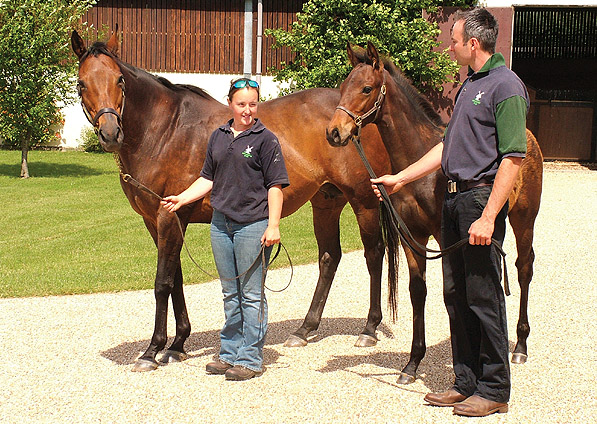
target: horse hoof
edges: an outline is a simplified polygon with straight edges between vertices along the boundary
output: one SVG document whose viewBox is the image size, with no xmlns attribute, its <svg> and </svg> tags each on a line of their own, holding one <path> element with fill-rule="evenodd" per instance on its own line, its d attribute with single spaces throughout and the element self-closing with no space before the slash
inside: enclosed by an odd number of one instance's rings
<svg viewBox="0 0 597 424">
<path fill-rule="evenodd" d="M 528 355 L 527 355 L 523 353 L 516 353 L 516 352 L 512 354 L 511 362 L 515 364 L 523 364 L 527 361 Z"/>
<path fill-rule="evenodd" d="M 158 363 L 154 360 L 138 359 L 135 363 L 132 370 L 134 372 L 141 372 L 152 371 L 158 368 Z"/>
<path fill-rule="evenodd" d="M 364 334 L 360 334 L 355 344 L 355 347 L 371 347 L 376 345 L 378 340 L 376 337 Z"/>
<path fill-rule="evenodd" d="M 397 380 L 397 383 L 403 385 L 411 384 L 415 382 L 415 377 L 410 375 L 403 372 L 401 372 Z"/>
<path fill-rule="evenodd" d="M 304 347 L 308 344 L 307 340 L 301 338 L 295 335 L 290 335 L 284 344 L 284 347 Z"/>
<path fill-rule="evenodd" d="M 185 352 L 181 352 L 173 350 L 167 350 L 161 357 L 159 361 L 161 363 L 165 364 L 178 362 L 182 362 L 188 358 L 188 356 Z"/>
</svg>

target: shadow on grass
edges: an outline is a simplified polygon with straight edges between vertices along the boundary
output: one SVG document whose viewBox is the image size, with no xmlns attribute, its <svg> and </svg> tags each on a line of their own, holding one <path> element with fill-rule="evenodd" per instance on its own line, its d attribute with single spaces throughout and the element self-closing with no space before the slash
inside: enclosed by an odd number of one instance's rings
<svg viewBox="0 0 597 424">
<path fill-rule="evenodd" d="M 48 178 L 71 177 L 85 177 L 102 175 L 108 172 L 101 169 L 95 168 L 89 166 L 76 164 L 62 164 L 43 162 L 29 162 L 29 173 L 32 178 Z M 0 164 L 0 176 L 20 178 L 21 166 L 19 162 L 14 164 Z"/>
</svg>

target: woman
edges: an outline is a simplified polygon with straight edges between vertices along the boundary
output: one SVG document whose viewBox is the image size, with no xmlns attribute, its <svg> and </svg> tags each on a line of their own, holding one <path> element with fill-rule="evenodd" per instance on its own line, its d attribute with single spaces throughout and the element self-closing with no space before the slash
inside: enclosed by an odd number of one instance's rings
<svg viewBox="0 0 597 424">
<path fill-rule="evenodd" d="M 214 210 L 210 229 L 213 254 L 221 281 L 224 300 L 225 323 L 220 333 L 221 345 L 219 357 L 207 364 L 206 371 L 210 374 L 225 374 L 226 380 L 246 380 L 263 373 L 263 348 L 267 327 L 267 301 L 262 298 L 261 281 L 262 268 L 260 260 L 251 267 L 264 245 L 267 260 L 270 255 L 272 246 L 280 241 L 279 224 L 283 200 L 282 188 L 288 186 L 289 182 L 278 139 L 256 118 L 260 88 L 256 82 L 246 78 L 241 78 L 231 83 L 227 102 L 234 118 L 213 132 L 208 143 L 205 162 L 199 178 L 187 189 L 178 195 L 165 197 L 161 204 L 170 212 L 174 212 L 184 205 L 194 202 L 211 192 L 210 202 Z"/>
</svg>

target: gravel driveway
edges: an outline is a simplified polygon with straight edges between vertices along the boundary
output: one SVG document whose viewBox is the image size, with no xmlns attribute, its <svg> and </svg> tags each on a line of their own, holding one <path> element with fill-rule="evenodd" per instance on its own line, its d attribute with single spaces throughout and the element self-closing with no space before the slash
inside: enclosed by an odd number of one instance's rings
<svg viewBox="0 0 597 424">
<path fill-rule="evenodd" d="M 248 382 L 228 382 L 221 376 L 205 375 L 204 367 L 218 348 L 218 333 L 223 320 L 219 281 L 186 287 L 187 303 L 193 331 L 186 345 L 190 358 L 184 363 L 165 365 L 150 373 L 132 373 L 131 368 L 136 356 L 146 348 L 153 328 L 154 300 L 152 291 L 20 299 L 0 299 L 0 339 L 4 348 L 0 356 L 0 423 L 210 423 L 214 422 L 281 423 L 309 422 L 316 423 L 465 423 L 588 423 L 597 420 L 597 348 L 596 308 L 597 298 L 595 260 L 597 217 L 597 173 L 581 166 L 550 164 L 546 166 L 542 206 L 536 226 L 535 251 L 535 273 L 530 292 L 530 318 L 529 359 L 527 364 L 512 366 L 513 389 L 509 413 L 480 419 L 453 416 L 450 408 L 427 407 L 422 398 L 427 392 L 447 389 L 452 381 L 448 323 L 442 299 L 440 262 L 433 261 L 428 264 L 427 331 L 427 354 L 420 367 L 416 383 L 406 386 L 396 385 L 397 373 L 406 364 L 410 349 L 412 325 L 405 260 L 401 267 L 399 318 L 395 324 L 385 318 L 379 329 L 379 344 L 371 348 L 352 347 L 368 312 L 368 276 L 362 252 L 351 252 L 342 258 L 320 328 L 306 348 L 284 348 L 285 338 L 300 325 L 310 302 L 317 277 L 317 265 L 296 266 L 292 285 L 283 293 L 269 293 L 270 330 L 265 348 L 266 373 Z M 514 240 L 510 230 L 506 242 L 512 294 L 507 300 L 510 338 L 513 347 L 520 292 L 516 280 Z M 287 282 L 289 270 L 273 270 L 268 277 L 270 287 Z M 174 335 L 172 314 L 168 334 Z"/>
</svg>

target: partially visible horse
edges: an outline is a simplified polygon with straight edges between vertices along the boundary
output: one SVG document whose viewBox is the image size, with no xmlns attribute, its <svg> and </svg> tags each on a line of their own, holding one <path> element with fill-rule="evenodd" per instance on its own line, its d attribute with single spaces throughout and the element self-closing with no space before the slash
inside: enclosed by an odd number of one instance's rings
<svg viewBox="0 0 597 424">
<path fill-rule="evenodd" d="M 340 87 L 341 95 L 339 106 L 326 129 L 329 144 L 336 146 L 344 145 L 358 132 L 358 126 L 353 118 L 362 116 L 373 110 L 362 124 L 375 123 L 380 132 L 392 165 L 392 173 L 397 173 L 420 158 L 442 139 L 444 126 L 440 118 L 428 102 L 401 73 L 392 62 L 380 57 L 375 47 L 369 43 L 366 53 L 354 50 L 348 45 L 348 56 L 354 68 Z M 542 188 L 543 157 L 535 137 L 527 129 L 527 154 L 522 164 L 518 179 L 509 199 L 509 221 L 515 235 L 518 254 L 516 262 L 521 293 L 517 332 L 518 340 L 512 356 L 512 362 L 523 363 L 527 357 L 527 339 L 530 331 L 527 312 L 529 286 L 533 273 L 534 252 L 532 247 L 535 219 L 538 213 Z M 430 235 L 440 240 L 440 230 L 442 202 L 448 180 L 438 171 L 406 186 L 391 197 L 392 203 L 418 242 L 426 246 Z M 406 383 L 414 381 L 417 369 L 426 352 L 424 317 L 424 308 L 427 290 L 425 278 L 426 260 L 404 247 L 410 274 L 410 292 L 413 311 L 413 337 L 410 359 L 401 372 L 399 382 Z"/>
<path fill-rule="evenodd" d="M 71 39 L 72 47 L 79 60 L 79 76 L 78 87 L 84 111 L 97 130 L 100 143 L 106 151 L 117 153 L 121 163 L 121 186 L 133 209 L 140 214 L 158 249 L 155 289 L 156 307 L 154 332 L 148 348 L 137 361 L 133 369 L 139 372 L 157 368 L 156 356 L 166 345 L 168 300 L 171 295 L 176 323 L 176 337 L 161 361 L 181 360 L 185 358 L 184 344 L 191 331 L 184 295 L 180 255 L 183 239 L 174 216 L 161 207 L 157 198 L 122 179 L 122 173 L 129 174 L 159 196 L 180 193 L 198 177 L 204 160 L 208 137 L 217 127 L 231 118 L 229 109 L 199 88 L 187 85 L 175 85 L 166 80 L 124 63 L 118 58 L 119 40 L 115 32 L 107 43 L 95 43 L 88 50 L 78 33 L 73 32 Z M 356 215 L 370 277 L 370 310 L 365 328 L 357 342 L 358 346 L 375 344 L 375 331 L 382 318 L 380 295 L 384 250 L 379 221 L 378 202 L 371 190 L 367 175 L 354 150 L 333 148 L 325 140 L 325 129 L 340 98 L 338 89 L 312 89 L 260 104 L 259 115 L 264 124 L 278 136 L 286 162 L 291 185 L 284 190 L 283 217 L 293 213 L 309 200 L 312 204 L 314 232 L 318 242 L 320 274 L 312 303 L 303 324 L 286 342 L 290 346 L 307 344 L 307 334 L 318 327 L 335 272 L 341 257 L 339 230 L 339 216 L 348 201 Z M 210 222 L 212 211 L 208 198 L 182 208 L 178 213 L 184 230 L 189 223 Z M 389 159 L 376 129 L 372 127 L 363 136 L 369 141 L 367 151 L 375 160 L 377 173 L 390 172 Z"/>
</svg>

